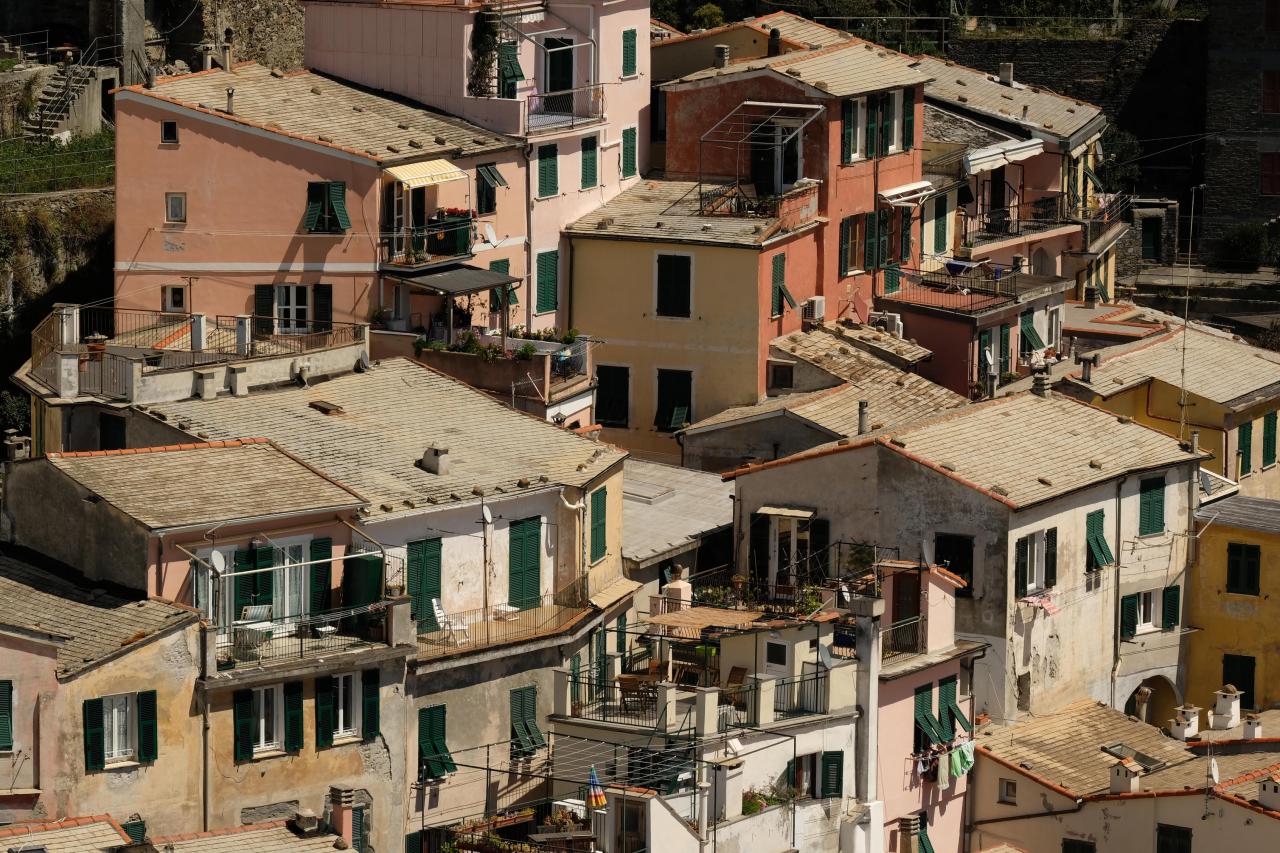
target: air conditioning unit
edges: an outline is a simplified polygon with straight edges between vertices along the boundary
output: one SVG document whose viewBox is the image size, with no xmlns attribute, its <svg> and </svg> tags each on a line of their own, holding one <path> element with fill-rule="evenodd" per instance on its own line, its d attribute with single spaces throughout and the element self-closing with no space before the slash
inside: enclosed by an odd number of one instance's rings
<svg viewBox="0 0 1280 853">
<path fill-rule="evenodd" d="M 825 296 L 816 296 L 807 300 L 802 303 L 802 321 L 821 322 L 825 319 Z"/>
<path fill-rule="evenodd" d="M 897 313 L 887 312 L 871 312 L 869 315 L 869 324 L 882 329 L 897 338 L 902 338 L 904 333 L 901 315 Z"/>
</svg>

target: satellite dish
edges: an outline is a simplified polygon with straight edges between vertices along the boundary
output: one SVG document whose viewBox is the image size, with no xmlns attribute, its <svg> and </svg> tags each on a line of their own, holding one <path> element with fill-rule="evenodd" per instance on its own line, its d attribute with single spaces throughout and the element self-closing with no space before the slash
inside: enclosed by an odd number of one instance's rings
<svg viewBox="0 0 1280 853">
<path fill-rule="evenodd" d="M 210 563 L 219 576 L 226 572 L 226 559 L 224 554 L 220 551 L 214 550 L 210 556 Z"/>
<path fill-rule="evenodd" d="M 829 670 L 833 668 L 833 660 L 828 646 L 820 644 L 818 647 L 818 654 L 819 660 L 823 667 Z"/>
<path fill-rule="evenodd" d="M 495 231 L 491 223 L 484 223 L 484 229 L 487 242 L 493 246 L 497 246 L 498 240 Z"/>
<path fill-rule="evenodd" d="M 482 517 L 485 524 L 493 524 L 493 519 L 491 511 L 488 505 L 482 505 Z"/>
</svg>

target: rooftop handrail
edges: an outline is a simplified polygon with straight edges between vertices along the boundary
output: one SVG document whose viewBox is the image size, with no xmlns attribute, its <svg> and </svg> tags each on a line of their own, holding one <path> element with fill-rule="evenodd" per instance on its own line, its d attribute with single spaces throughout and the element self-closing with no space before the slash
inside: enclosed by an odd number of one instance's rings
<svg viewBox="0 0 1280 853">
<path fill-rule="evenodd" d="M 919 615 L 897 621 L 886 627 L 881 629 L 881 648 L 882 660 L 901 654 L 916 654 L 922 652 L 924 635 L 922 630 L 923 620 Z"/>
<path fill-rule="evenodd" d="M 378 601 L 370 604 L 291 616 L 283 616 L 260 620 L 238 620 L 229 625 L 221 625 L 216 627 L 216 650 L 219 661 L 260 663 L 311 657 L 336 652 L 358 646 L 384 642 L 380 634 L 385 621 L 386 601 Z"/>
<path fill-rule="evenodd" d="M 827 669 L 820 668 L 814 671 L 797 676 L 777 679 L 774 684 L 774 718 L 779 720 L 818 714 L 823 714 L 827 712 L 826 684 L 828 677 Z"/>
<path fill-rule="evenodd" d="M 605 88 L 603 83 L 591 83 L 583 86 L 549 92 L 531 92 L 522 103 L 524 118 L 523 123 L 526 133 L 535 133 L 542 129 L 572 127 L 581 123 L 596 121 L 604 115 Z"/>
<path fill-rule="evenodd" d="M 415 611 L 419 641 L 419 658 L 443 657 L 465 651 L 517 642 L 560 629 L 578 616 L 586 605 L 564 603 L 576 597 L 567 597 L 562 593 L 549 593 L 528 601 L 512 603 L 504 601 L 485 607 L 443 611 L 439 617 L 429 604 Z"/>
</svg>

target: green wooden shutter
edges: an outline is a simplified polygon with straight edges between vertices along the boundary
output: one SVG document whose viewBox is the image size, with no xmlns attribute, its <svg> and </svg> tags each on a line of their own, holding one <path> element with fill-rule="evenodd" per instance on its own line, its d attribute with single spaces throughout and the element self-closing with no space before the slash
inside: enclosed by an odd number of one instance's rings
<svg viewBox="0 0 1280 853">
<path fill-rule="evenodd" d="M 538 146 L 538 197 L 548 197 L 558 194 L 558 147 L 554 144 Z"/>
<path fill-rule="evenodd" d="M 978 376 L 980 381 L 989 374 L 989 361 L 991 357 L 992 335 L 992 330 L 989 328 L 980 331 L 978 338 L 979 351 L 978 356 Z"/>
<path fill-rule="evenodd" d="M 891 259 L 890 250 L 890 241 L 892 213 L 889 209 L 881 212 L 878 218 L 879 236 L 879 244 L 877 252 L 877 259 L 882 267 L 889 264 Z"/>
<path fill-rule="evenodd" d="M 871 158 L 880 157 L 879 148 L 880 97 L 876 95 L 869 95 L 866 100 L 867 107 L 866 128 L 866 157 Z"/>
<path fill-rule="evenodd" d="M 581 189 L 588 189 L 596 187 L 598 183 L 597 157 L 598 153 L 598 139 L 594 136 L 587 136 L 582 139 L 581 146 Z"/>
<path fill-rule="evenodd" d="M 1263 467 L 1275 464 L 1277 456 L 1277 412 L 1271 412 L 1266 414 L 1264 418 L 1263 443 Z"/>
<path fill-rule="evenodd" d="M 558 307 L 558 250 L 551 250 L 538 253 L 536 260 L 536 312 L 541 313 L 555 311 Z"/>
<path fill-rule="evenodd" d="M 912 254 L 912 220 L 911 209 L 903 208 L 901 214 L 900 255 L 901 260 L 905 265 L 910 262 Z"/>
<path fill-rule="evenodd" d="M 287 753 L 297 753 L 301 751 L 304 742 L 303 725 L 303 685 L 301 681 L 287 682 L 283 685 L 284 749 Z"/>
<path fill-rule="evenodd" d="M 11 751 L 13 747 L 13 684 L 11 680 L 0 680 L 0 751 Z"/>
<path fill-rule="evenodd" d="M 888 156 L 892 142 L 892 130 L 895 118 L 893 114 L 893 99 L 891 91 L 881 94 L 880 116 L 881 120 L 880 135 L 880 157 Z"/>
<path fill-rule="evenodd" d="M 1010 337 L 1011 327 L 1008 323 L 1000 325 L 1000 371 L 1002 375 L 1009 373 L 1012 369 L 1010 345 Z"/>
<path fill-rule="evenodd" d="M 847 277 L 851 266 L 848 261 L 850 253 L 851 239 L 852 217 L 847 217 L 841 220 L 839 236 L 838 277 Z"/>
<path fill-rule="evenodd" d="M 335 702 L 335 682 L 332 676 L 320 676 L 315 679 L 315 741 L 317 749 L 331 747 L 333 742 L 336 723 Z"/>
<path fill-rule="evenodd" d="M 622 178 L 634 177 L 637 172 L 637 130 L 633 127 L 622 130 Z"/>
<path fill-rule="evenodd" d="M 938 680 L 938 712 L 937 716 L 941 725 L 941 734 L 945 740 L 951 740 L 955 733 L 955 718 L 951 710 L 956 703 L 956 696 L 957 684 L 955 675 Z"/>
<path fill-rule="evenodd" d="M 783 312 L 783 289 L 785 285 L 785 253 L 780 253 L 773 256 L 772 261 L 772 291 L 771 308 L 772 316 L 780 316 Z"/>
<path fill-rule="evenodd" d="M 523 693 L 522 709 L 525 727 L 529 734 L 531 744 L 535 749 L 545 747 L 546 742 L 538 724 L 537 699 L 537 688 L 535 684 L 521 689 Z"/>
<path fill-rule="evenodd" d="M 592 493 L 591 500 L 590 558 L 592 562 L 600 561 L 607 553 L 607 528 L 606 524 L 607 490 L 605 486 Z"/>
<path fill-rule="evenodd" d="M 362 806 L 358 806 L 351 809 L 352 831 L 352 849 L 360 853 L 364 853 L 367 849 L 367 830 L 365 817 L 365 808 Z"/>
<path fill-rule="evenodd" d="M 406 542 L 406 579 L 407 591 L 411 600 L 411 617 L 419 623 L 417 628 L 420 632 L 424 630 L 422 624 L 427 614 L 431 609 L 431 603 L 423 598 L 421 589 L 423 564 L 425 557 L 424 549 L 425 540 Z"/>
<path fill-rule="evenodd" d="M 1029 546 L 1030 541 L 1029 537 L 1022 537 L 1015 542 L 1014 598 L 1021 598 L 1027 596 L 1028 588 Z"/>
<path fill-rule="evenodd" d="M 275 314 L 275 286 L 270 284 L 254 285 L 254 317 L 252 323 L 252 334 L 259 336 L 268 336 L 274 334 Z"/>
<path fill-rule="evenodd" d="M 420 773 L 425 767 L 425 772 L 428 778 L 438 778 L 443 774 L 434 772 L 437 768 L 432 750 L 431 725 L 433 708 L 419 708 L 418 713 L 418 758 Z"/>
<path fill-rule="evenodd" d="M 877 256 L 878 234 L 877 224 L 878 214 L 874 211 L 865 214 L 864 249 L 864 269 L 870 271 L 878 268 L 879 260 Z"/>
<path fill-rule="evenodd" d="M 821 758 L 821 796 L 825 798 L 834 797 L 841 797 L 843 793 L 843 779 L 844 753 L 840 751 L 824 751 Z"/>
<path fill-rule="evenodd" d="M 533 751 L 532 743 L 527 730 L 524 708 L 524 688 L 516 688 L 509 691 L 509 709 L 512 733 L 511 737 L 513 754 L 517 757 L 526 757 Z"/>
<path fill-rule="evenodd" d="M 332 284 L 318 283 L 312 286 L 312 331 L 332 331 L 333 311 Z"/>
<path fill-rule="evenodd" d="M 1142 479 L 1140 488 L 1139 535 L 1148 535 L 1162 533 L 1165 529 L 1165 512 L 1164 507 L 1165 481 L 1163 477 Z"/>
<path fill-rule="evenodd" d="M 1121 637 L 1126 639 L 1134 637 L 1136 633 L 1138 618 L 1138 594 L 1122 596 L 1120 612 L 1120 631 Z"/>
<path fill-rule="evenodd" d="M 914 696 L 915 724 L 923 732 L 930 743 L 941 743 L 943 740 L 940 722 L 933 716 L 933 683 L 929 682 L 916 688 Z"/>
<path fill-rule="evenodd" d="M 137 692 L 135 700 L 137 719 L 137 760 L 143 763 L 154 762 L 158 755 L 157 694 L 155 690 Z"/>
<path fill-rule="evenodd" d="M 523 610 L 538 606 L 540 602 L 541 517 L 532 517 L 512 522 L 509 528 L 509 604 Z"/>
<path fill-rule="evenodd" d="M 332 540 L 328 538 L 319 538 L 311 540 L 309 548 L 309 558 L 312 562 L 309 571 L 310 612 L 314 613 L 328 610 L 331 606 L 332 568 Z"/>
<path fill-rule="evenodd" d="M 891 264 L 883 267 L 884 274 L 883 279 L 883 291 L 885 295 L 894 294 L 900 290 L 901 280 L 901 272 L 898 264 Z"/>
<path fill-rule="evenodd" d="M 1105 537 L 1105 511 L 1100 509 L 1090 512 L 1086 517 L 1087 561 L 1086 568 L 1090 570 L 1096 569 L 1115 561 Z"/>
<path fill-rule="evenodd" d="M 422 840 L 422 835 L 421 831 L 415 831 L 406 834 L 404 849 L 405 853 L 423 853 Z"/>
<path fill-rule="evenodd" d="M 1243 545 L 1236 543 L 1228 543 L 1227 550 L 1227 592 L 1240 592 L 1243 587 Z"/>
<path fill-rule="evenodd" d="M 1180 586 L 1173 585 L 1163 588 L 1162 594 L 1162 627 L 1166 629 L 1176 628 L 1180 621 Z"/>
<path fill-rule="evenodd" d="M 1238 428 L 1238 450 L 1240 457 L 1240 466 L 1239 471 L 1241 475 L 1251 472 L 1252 454 L 1252 423 L 1243 423 Z"/>
<path fill-rule="evenodd" d="M 918 814 L 917 831 L 917 836 L 920 853 L 935 853 L 935 850 L 928 835 L 928 817 L 927 812 L 922 812 Z"/>
<path fill-rule="evenodd" d="M 243 762 L 251 760 L 253 755 L 254 727 L 253 710 L 253 689 L 243 689 L 233 692 L 233 753 L 235 762 Z"/>
<path fill-rule="evenodd" d="M 380 730 L 380 670 L 375 668 L 366 670 L 361 673 L 362 722 L 362 740 L 370 741 L 378 737 Z"/>
<path fill-rule="evenodd" d="M 847 164 L 853 161 L 853 151 L 856 138 L 856 102 L 852 99 L 845 99 L 842 103 L 841 148 L 841 162 Z"/>
<path fill-rule="evenodd" d="M 132 843 L 137 844 L 143 843 L 146 837 L 146 821 L 139 819 L 122 822 L 119 828 L 130 838 Z"/>
<path fill-rule="evenodd" d="M 1045 561 L 1044 584 L 1047 589 L 1056 586 L 1057 578 L 1057 527 L 1048 529 L 1045 533 Z"/>
<path fill-rule="evenodd" d="M 934 254 L 945 254 L 949 248 L 947 238 L 947 229 L 949 213 L 949 202 L 947 194 L 943 194 L 935 198 L 933 228 L 933 246 L 932 250 Z"/>
<path fill-rule="evenodd" d="M 615 651 L 619 654 L 625 654 L 627 650 L 627 613 L 622 613 L 617 620 L 617 629 L 615 645 Z"/>
<path fill-rule="evenodd" d="M 308 231 L 314 231 L 318 224 L 319 219 L 326 202 L 326 186 L 324 182 L 308 182 L 307 196 L 303 226 Z"/>
<path fill-rule="evenodd" d="M 252 575 L 254 582 L 254 605 L 269 605 L 273 603 L 274 571 L 259 571 Z M 274 548 L 269 546 L 256 548 L 254 559 L 256 569 L 271 569 L 275 563 L 275 557 Z"/>
<path fill-rule="evenodd" d="M 102 770 L 105 765 L 105 739 L 103 701 L 100 697 L 84 701 L 82 711 L 85 766 L 86 771 Z"/>
<path fill-rule="evenodd" d="M 914 88 L 903 89 L 902 108 L 902 151 L 910 151 L 914 146 L 915 124 L 915 92 Z"/>
<path fill-rule="evenodd" d="M 346 183 L 341 181 L 328 182 L 327 192 L 330 211 L 343 232 L 351 229 L 351 223 L 345 202 L 346 192 Z"/>
<path fill-rule="evenodd" d="M 634 76 L 637 72 L 637 31 L 633 29 L 625 29 L 622 34 L 622 76 L 627 77 Z"/>
<path fill-rule="evenodd" d="M 441 561 L 442 541 L 438 538 L 418 541 L 407 543 L 408 561 L 408 586 L 412 601 L 413 613 L 418 625 L 419 633 L 439 630 L 432 601 L 441 599 Z"/>
</svg>

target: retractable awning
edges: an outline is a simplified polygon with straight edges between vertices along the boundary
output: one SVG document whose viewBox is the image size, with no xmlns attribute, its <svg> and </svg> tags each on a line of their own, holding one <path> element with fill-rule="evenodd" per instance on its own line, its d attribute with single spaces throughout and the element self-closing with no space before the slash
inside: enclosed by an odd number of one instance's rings
<svg viewBox="0 0 1280 853">
<path fill-rule="evenodd" d="M 928 181 L 918 181 L 880 191 L 878 195 L 881 200 L 892 206 L 903 207 L 912 207 L 918 204 L 934 192 L 934 186 Z"/>
<path fill-rule="evenodd" d="M 447 160 L 438 159 L 390 167 L 385 171 L 409 189 L 453 181 L 466 179 L 466 173 Z"/>
<path fill-rule="evenodd" d="M 436 294 L 451 296 L 480 292 L 505 285 L 518 284 L 520 279 L 501 272 L 464 265 L 460 265 L 440 271 L 415 275 L 406 275 L 391 273 L 383 273 L 388 277 Z"/>
<path fill-rule="evenodd" d="M 1044 141 L 1036 138 L 1026 140 L 1011 140 L 968 152 L 963 159 L 963 166 L 967 175 L 973 175 L 1024 160 L 1044 152 Z"/>
<path fill-rule="evenodd" d="M 815 510 L 801 507 L 791 507 L 766 505 L 760 507 L 756 510 L 757 514 L 788 518 L 809 519 L 814 518 Z"/>
</svg>

